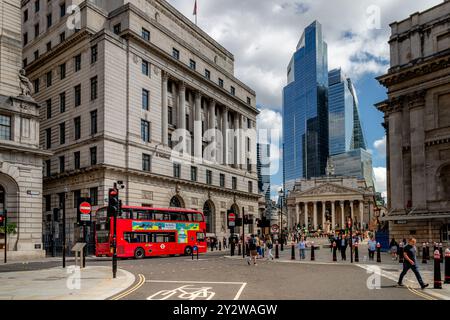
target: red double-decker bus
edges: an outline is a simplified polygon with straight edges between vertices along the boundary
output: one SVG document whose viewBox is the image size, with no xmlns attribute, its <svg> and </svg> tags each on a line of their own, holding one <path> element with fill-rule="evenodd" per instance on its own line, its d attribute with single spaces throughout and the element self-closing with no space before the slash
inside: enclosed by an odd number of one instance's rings
<svg viewBox="0 0 450 320">
<path fill-rule="evenodd" d="M 117 219 L 117 256 L 120 258 L 134 258 L 139 259 L 152 256 L 179 255 L 190 255 L 196 246 L 200 254 L 207 251 L 206 237 L 205 236 L 206 226 L 203 214 L 197 211 L 177 208 L 153 208 L 124 206 L 120 215 Z M 95 242 L 96 240 L 96 256 L 112 256 L 113 228 L 113 217 L 107 217 L 107 208 L 105 207 L 97 210 L 95 217 L 96 225 Z"/>
</svg>

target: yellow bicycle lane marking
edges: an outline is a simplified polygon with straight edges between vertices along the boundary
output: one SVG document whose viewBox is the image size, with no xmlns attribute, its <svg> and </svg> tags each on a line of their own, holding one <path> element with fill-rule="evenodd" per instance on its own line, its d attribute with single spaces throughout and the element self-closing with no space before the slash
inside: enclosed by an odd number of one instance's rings
<svg viewBox="0 0 450 320">
<path fill-rule="evenodd" d="M 144 284 L 146 280 L 144 275 L 140 274 L 139 275 L 139 280 L 137 284 L 131 288 L 127 290 L 122 293 L 110 298 L 110 300 L 118 300 L 123 298 L 129 295 L 139 289 Z"/>
</svg>

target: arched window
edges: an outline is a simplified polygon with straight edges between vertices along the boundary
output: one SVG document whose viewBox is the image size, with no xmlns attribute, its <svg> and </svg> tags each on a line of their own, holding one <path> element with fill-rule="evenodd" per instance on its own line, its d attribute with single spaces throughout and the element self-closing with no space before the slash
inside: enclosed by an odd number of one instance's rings
<svg viewBox="0 0 450 320">
<path fill-rule="evenodd" d="M 170 207 L 179 208 L 183 208 L 183 207 L 180 197 L 176 196 L 174 196 L 170 201 Z"/>
<path fill-rule="evenodd" d="M 439 198 L 441 200 L 450 200 L 450 164 L 448 164 L 441 169 L 439 177 L 439 189 L 440 187 Z"/>
<path fill-rule="evenodd" d="M 206 227 L 206 232 L 209 233 L 213 233 L 214 231 L 214 227 L 213 208 L 210 202 L 208 201 L 206 202 L 205 203 L 203 209 L 203 213 L 205 217 Z"/>
</svg>

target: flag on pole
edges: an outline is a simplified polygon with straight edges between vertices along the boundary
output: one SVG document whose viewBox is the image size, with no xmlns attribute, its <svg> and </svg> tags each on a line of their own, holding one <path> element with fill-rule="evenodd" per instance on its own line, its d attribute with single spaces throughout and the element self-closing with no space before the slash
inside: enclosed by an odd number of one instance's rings
<svg viewBox="0 0 450 320">
<path fill-rule="evenodd" d="M 193 13 L 193 14 L 195 17 L 195 23 L 197 26 L 197 0 L 195 0 L 194 8 Z"/>
</svg>

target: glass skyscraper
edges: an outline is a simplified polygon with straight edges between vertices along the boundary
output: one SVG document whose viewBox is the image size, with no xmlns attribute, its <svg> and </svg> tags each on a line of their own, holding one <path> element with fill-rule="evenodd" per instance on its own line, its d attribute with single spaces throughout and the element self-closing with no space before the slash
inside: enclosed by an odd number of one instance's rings
<svg viewBox="0 0 450 320">
<path fill-rule="evenodd" d="M 289 191 L 294 185 L 296 179 L 324 176 L 328 155 L 328 73 L 327 44 L 323 40 L 321 23 L 315 21 L 305 29 L 294 54 L 289 64 L 287 72 L 288 83 L 283 92 L 283 156 L 285 188 Z"/>
<path fill-rule="evenodd" d="M 271 175 L 270 170 L 271 170 L 270 163 L 270 144 L 258 143 L 257 146 L 257 164 L 258 186 L 258 190 L 260 194 L 264 195 L 265 201 L 267 202 L 271 201 L 271 197 L 270 178 Z"/>
</svg>

